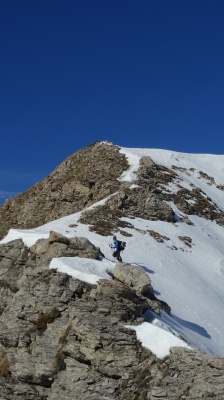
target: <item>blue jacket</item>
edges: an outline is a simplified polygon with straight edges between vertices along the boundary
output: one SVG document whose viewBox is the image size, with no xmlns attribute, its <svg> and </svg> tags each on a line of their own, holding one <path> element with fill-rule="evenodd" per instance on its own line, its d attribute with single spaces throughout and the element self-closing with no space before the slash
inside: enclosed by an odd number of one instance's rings
<svg viewBox="0 0 224 400">
<path fill-rule="evenodd" d="M 120 242 L 121 241 L 117 240 L 116 241 L 114 244 L 113 248 L 117 250 L 121 249 L 120 248 Z"/>
</svg>

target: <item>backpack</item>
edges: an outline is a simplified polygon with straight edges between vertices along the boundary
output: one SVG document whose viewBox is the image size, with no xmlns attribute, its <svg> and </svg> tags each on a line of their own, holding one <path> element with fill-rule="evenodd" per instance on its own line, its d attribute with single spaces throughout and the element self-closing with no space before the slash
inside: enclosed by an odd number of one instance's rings
<svg viewBox="0 0 224 400">
<path fill-rule="evenodd" d="M 126 242 L 122 241 L 119 241 L 119 250 L 121 251 L 125 250 L 126 246 Z"/>
</svg>

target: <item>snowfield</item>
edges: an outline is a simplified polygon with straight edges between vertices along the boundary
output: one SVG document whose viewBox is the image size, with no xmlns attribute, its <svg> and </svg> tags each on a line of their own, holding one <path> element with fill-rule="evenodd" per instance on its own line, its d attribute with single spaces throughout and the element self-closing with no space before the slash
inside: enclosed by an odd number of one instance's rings
<svg viewBox="0 0 224 400">
<path fill-rule="evenodd" d="M 171 346 L 181 346 L 195 348 L 224 357 L 224 344 L 223 340 L 224 326 L 224 314 L 223 310 L 224 298 L 224 228 L 211 221 L 195 215 L 190 215 L 191 225 L 178 221 L 174 224 L 158 221 L 124 218 L 134 226 L 124 230 L 134 236 L 128 238 L 118 234 L 119 240 L 125 240 L 127 244 L 126 249 L 122 255 L 123 261 L 140 266 L 150 275 L 156 296 L 169 304 L 172 311 L 170 316 L 163 312 L 160 318 L 151 312 L 147 312 L 145 316 L 145 322 L 139 326 L 129 327 L 135 329 L 138 339 L 158 357 L 162 358 L 169 354 Z M 81 212 L 51 222 L 37 228 L 28 230 L 11 229 L 8 234 L 0 243 L 6 243 L 15 239 L 21 238 L 26 245 L 30 247 L 40 238 L 48 238 L 51 229 L 68 237 L 80 236 L 88 238 L 95 246 L 99 247 L 106 257 L 100 261 L 80 258 L 56 258 L 51 261 L 50 267 L 84 281 L 95 284 L 101 278 L 111 279 L 107 272 L 113 271 L 115 265 L 109 245 L 112 241 L 112 237 L 103 237 L 89 230 L 89 226 L 78 222 Z M 184 181 L 182 185 L 191 188 L 191 184 L 201 188 L 218 206 L 222 211 L 224 207 L 224 192 L 200 177 L 200 170 L 214 178 L 216 184 L 224 184 L 224 156 L 187 154 L 155 149 L 133 149 L 121 148 L 121 152 L 127 156 L 130 166 L 129 170 L 122 174 L 120 180 L 128 181 L 137 190 L 135 173 L 139 166 L 141 156 L 149 156 L 157 163 L 170 168 L 174 165 L 183 170 L 175 170 Z M 167 237 L 171 240 L 159 244 L 146 230 L 153 230 Z M 184 242 L 180 240 L 178 236 L 186 236 L 192 238 L 192 247 L 187 246 Z M 173 205 L 173 209 L 177 216 L 185 215 Z M 78 224 L 74 229 L 68 226 L 73 224 Z M 172 191 L 176 190 L 175 185 L 169 187 Z M 104 204 L 106 199 L 94 205 Z"/>
</svg>

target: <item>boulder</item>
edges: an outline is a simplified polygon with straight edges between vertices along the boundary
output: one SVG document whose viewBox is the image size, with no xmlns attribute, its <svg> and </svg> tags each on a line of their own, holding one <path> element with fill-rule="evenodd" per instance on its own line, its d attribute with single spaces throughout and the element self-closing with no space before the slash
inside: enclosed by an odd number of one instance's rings
<svg viewBox="0 0 224 400">
<path fill-rule="evenodd" d="M 55 243 L 53 242 L 62 243 L 68 245 L 70 244 L 70 240 L 68 238 L 61 234 L 51 230 L 50 233 L 49 238 L 48 240 L 50 244 Z"/>
<path fill-rule="evenodd" d="M 35 259 L 37 266 L 48 266 L 52 258 L 61 257 L 76 257 L 98 259 L 100 256 L 100 249 L 95 247 L 88 239 L 82 237 L 68 238 L 56 232 L 50 231 L 49 239 L 39 239 L 30 249 L 31 253 Z"/>
<path fill-rule="evenodd" d="M 152 289 L 151 280 L 142 267 L 130 265 L 131 264 L 117 264 L 115 267 L 114 273 L 114 277 L 120 281 L 126 284 L 136 290 L 137 293 L 143 294 L 150 290 L 152 291 Z"/>
</svg>

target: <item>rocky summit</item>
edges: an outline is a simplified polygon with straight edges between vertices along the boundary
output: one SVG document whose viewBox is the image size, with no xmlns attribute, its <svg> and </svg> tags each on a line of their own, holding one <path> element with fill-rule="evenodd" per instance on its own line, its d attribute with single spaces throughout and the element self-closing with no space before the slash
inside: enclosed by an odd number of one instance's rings
<svg viewBox="0 0 224 400">
<path fill-rule="evenodd" d="M 10 228 L 32 228 L 64 216 L 77 212 L 118 191 L 123 185 L 118 179 L 124 170 L 129 166 L 125 156 L 120 153 L 118 147 L 102 143 L 96 143 L 70 156 L 63 162 L 48 176 L 43 181 L 38 183 L 26 191 L 12 199 L 7 200 L 0 208 L 0 235 L 1 239 L 7 233 Z"/>
<path fill-rule="evenodd" d="M 96 283 L 90 283 L 49 267 L 54 258 L 70 258 L 87 259 L 90 264 L 104 257 L 102 249 L 94 245 L 88 236 L 64 235 L 52 229 L 45 238 L 40 238 L 28 247 L 21 238 L 0 243 L 0 400 L 187 400 L 211 399 L 224 400 L 224 359 L 214 354 L 208 354 L 198 349 L 179 347 L 171 348 L 170 354 L 163 358 L 158 358 L 138 340 L 135 330 L 129 329 L 128 325 L 139 326 L 144 320 L 145 312 L 160 316 L 162 312 L 172 316 L 172 311 L 165 293 L 161 293 L 163 301 L 153 289 L 153 279 L 136 263 L 117 263 L 112 273 L 108 271 L 108 278 L 99 279 Z M 28 229 L 35 228 L 54 220 L 80 211 L 79 222 L 89 227 L 89 235 L 93 232 L 104 238 L 115 232 L 129 238 L 138 230 L 129 222 L 139 218 L 148 221 L 161 221 L 173 225 L 180 222 L 192 226 L 192 215 L 197 215 L 222 227 L 224 222 L 224 214 L 220 206 L 198 185 L 186 186 L 183 176 L 194 172 L 174 165 L 169 168 L 147 156 L 141 156 L 134 183 L 121 177 L 130 170 L 130 161 L 118 146 L 105 142 L 98 142 L 68 157 L 49 176 L 25 192 L 5 202 L 0 208 L 0 235 L 2 240 L 10 229 Z M 152 229 L 138 233 L 152 237 L 156 246 L 169 242 L 169 237 Z M 197 177 L 222 193 L 224 186 L 200 169 Z M 186 255 L 194 245 L 190 236 L 178 235 Z M 183 214 L 178 216 L 177 209 Z"/>
</svg>

